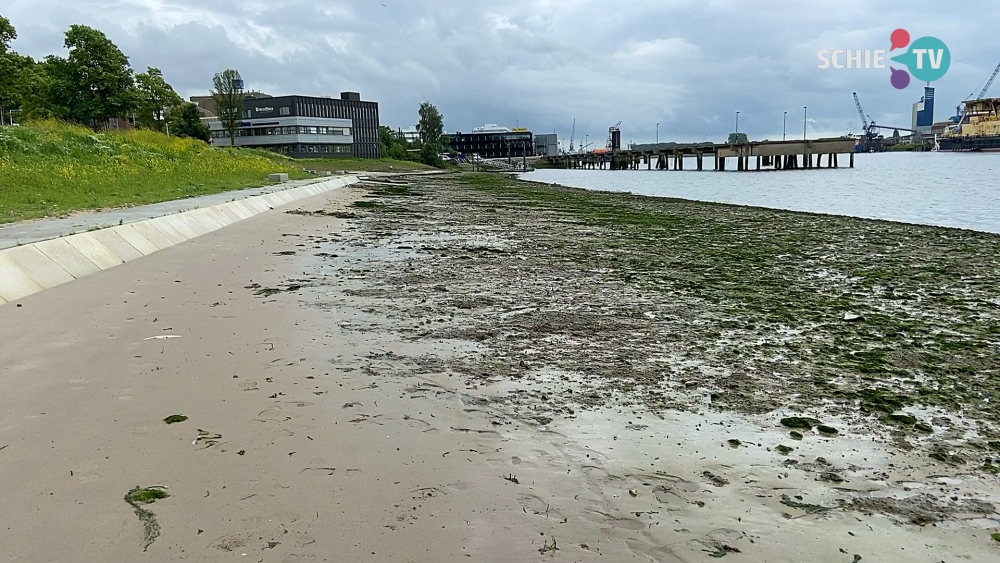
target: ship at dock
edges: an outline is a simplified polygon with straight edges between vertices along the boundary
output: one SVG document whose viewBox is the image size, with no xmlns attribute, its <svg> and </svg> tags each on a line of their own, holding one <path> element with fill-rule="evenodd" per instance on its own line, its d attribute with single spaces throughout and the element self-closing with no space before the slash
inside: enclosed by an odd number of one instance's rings
<svg viewBox="0 0 1000 563">
<path fill-rule="evenodd" d="M 963 109 L 955 124 L 949 127 L 937 140 L 939 151 L 967 151 L 1000 150 L 1000 98 L 981 98 L 963 102 Z"/>
</svg>

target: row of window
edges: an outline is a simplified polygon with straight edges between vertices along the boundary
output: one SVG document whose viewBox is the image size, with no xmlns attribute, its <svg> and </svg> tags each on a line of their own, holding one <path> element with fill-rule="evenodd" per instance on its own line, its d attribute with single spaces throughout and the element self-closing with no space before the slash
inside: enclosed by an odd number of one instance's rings
<svg viewBox="0 0 1000 563">
<path fill-rule="evenodd" d="M 242 137 L 257 136 L 284 135 L 304 134 L 319 135 L 351 135 L 352 131 L 350 127 L 328 127 L 306 126 L 288 126 L 286 127 L 252 128 L 244 129 L 240 129 L 237 135 Z"/>
<path fill-rule="evenodd" d="M 305 153 L 328 154 L 351 154 L 352 150 L 351 145 L 345 144 L 337 144 L 335 145 L 281 145 L 266 147 L 270 151 L 286 154 L 294 153 L 299 154 Z"/>
<path fill-rule="evenodd" d="M 290 126 L 286 127 L 252 128 L 239 129 L 237 133 L 237 137 L 251 137 L 281 135 L 309 134 L 316 135 L 329 135 L 348 136 L 352 134 L 352 128 L 348 127 L 326 127 L 304 126 Z M 223 138 L 228 137 L 227 132 L 223 130 L 213 132 L 212 135 L 216 138 Z"/>
<path fill-rule="evenodd" d="M 290 111 L 290 107 L 279 107 L 279 116 L 289 116 L 291 112 Z M 246 109 L 244 112 L 244 117 L 248 119 L 254 117 L 253 114 L 252 109 Z"/>
</svg>

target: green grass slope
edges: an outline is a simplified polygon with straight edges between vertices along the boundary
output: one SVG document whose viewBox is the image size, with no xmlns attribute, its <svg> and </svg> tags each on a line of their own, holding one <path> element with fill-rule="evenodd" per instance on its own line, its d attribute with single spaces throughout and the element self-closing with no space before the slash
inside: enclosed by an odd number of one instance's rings
<svg viewBox="0 0 1000 563">
<path fill-rule="evenodd" d="M 112 132 L 96 134 L 88 129 L 51 121 L 12 127 L 0 127 L 0 224 L 29 219 L 64 215 L 72 211 L 140 205 L 263 185 L 269 173 L 286 172 L 293 178 L 309 177 L 290 159 L 264 151 L 217 148 L 195 140 L 172 137 L 149 131 Z"/>
</svg>

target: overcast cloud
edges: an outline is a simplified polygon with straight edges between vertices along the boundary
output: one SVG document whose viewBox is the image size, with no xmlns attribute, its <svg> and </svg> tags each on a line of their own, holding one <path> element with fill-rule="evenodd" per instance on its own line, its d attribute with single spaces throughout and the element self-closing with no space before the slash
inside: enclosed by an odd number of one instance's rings
<svg viewBox="0 0 1000 563">
<path fill-rule="evenodd" d="M 603 145 L 608 126 L 622 119 L 623 141 L 653 141 L 657 121 L 661 140 L 721 140 L 734 129 L 735 111 L 740 110 L 740 129 L 754 138 L 781 138 L 783 111 L 788 111 L 789 136 L 802 136 L 803 105 L 809 107 L 809 135 L 837 135 L 861 128 L 850 93 L 857 90 L 867 112 L 880 123 L 909 126 L 911 104 L 922 96 L 921 84 L 914 82 L 902 92 L 889 86 L 889 70 L 818 70 L 817 49 L 888 49 L 891 30 L 903 26 L 915 38 L 932 34 L 951 48 L 952 68 L 937 86 L 936 120 L 953 114 L 955 105 L 983 83 L 1000 60 L 1000 2 L 971 2 L 840 0 L 782 1 L 662 0 L 504 0 L 5 0 L 0 10 L 20 32 L 14 49 L 36 57 L 63 52 L 62 33 L 73 23 L 101 28 L 129 56 L 135 70 L 155 65 L 184 97 L 208 92 L 215 71 L 238 68 L 249 87 L 272 94 L 335 95 L 344 90 L 360 91 L 363 99 L 379 101 L 382 125 L 405 127 L 415 123 L 418 103 L 429 100 L 441 108 L 448 133 L 492 122 L 568 136 L 575 116 L 578 134 Z"/>
</svg>

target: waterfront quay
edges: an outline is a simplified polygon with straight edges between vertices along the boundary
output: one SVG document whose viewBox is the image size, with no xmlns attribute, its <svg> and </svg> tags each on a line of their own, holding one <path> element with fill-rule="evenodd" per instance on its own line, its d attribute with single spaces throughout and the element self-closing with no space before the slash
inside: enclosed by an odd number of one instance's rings
<svg viewBox="0 0 1000 563">
<path fill-rule="evenodd" d="M 678 144 L 658 149 L 633 150 L 629 149 L 550 156 L 543 159 L 557 168 L 586 169 L 635 170 L 643 168 L 662 170 L 684 170 L 685 158 L 691 157 L 695 158 L 695 170 L 705 170 L 705 158 L 710 159 L 713 171 L 725 171 L 730 166 L 729 159 L 735 159 L 733 170 L 741 171 L 760 170 L 784 170 L 825 168 L 837 168 L 841 165 L 839 155 L 845 155 L 849 167 L 854 167 L 855 140 L 847 138 L 786 141 L 755 141 L 737 144 L 720 144 L 708 143 Z"/>
</svg>

